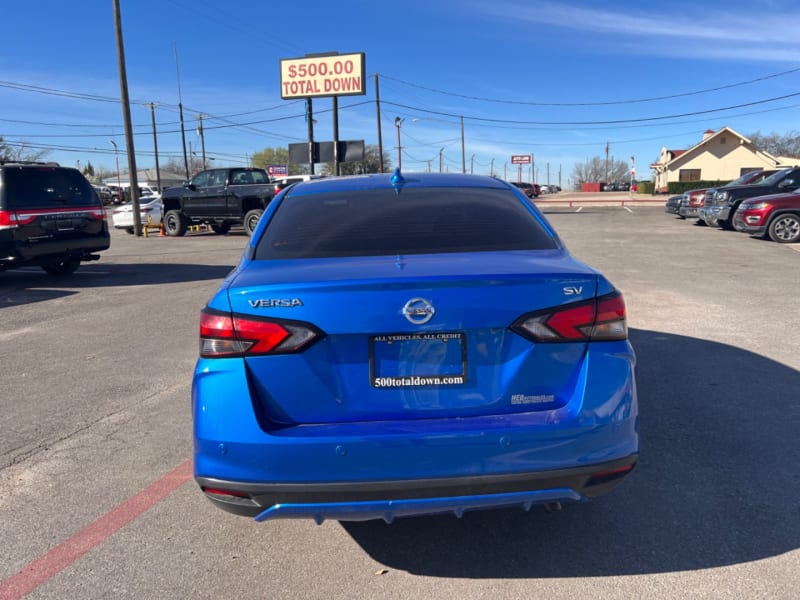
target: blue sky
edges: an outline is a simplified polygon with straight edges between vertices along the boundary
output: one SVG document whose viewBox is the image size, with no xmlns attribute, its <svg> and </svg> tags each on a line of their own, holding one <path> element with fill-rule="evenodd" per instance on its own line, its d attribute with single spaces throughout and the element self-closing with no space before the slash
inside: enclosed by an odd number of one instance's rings
<svg viewBox="0 0 800 600">
<path fill-rule="evenodd" d="M 317 52 L 366 53 L 367 95 L 340 98 L 339 137 L 378 144 L 374 76 L 379 73 L 384 150 L 397 162 L 396 116 L 404 119 L 401 129 L 404 171 L 437 169 L 462 170 L 461 120 L 463 116 L 466 170 L 517 178 L 511 155 L 533 153 L 537 182 L 567 184 L 575 164 L 608 152 L 616 159 L 635 157 L 638 176 L 645 179 L 662 146 L 685 149 L 700 141 L 705 130 L 729 126 L 743 134 L 796 131 L 800 107 L 800 5 L 795 1 L 679 1 L 648 7 L 641 2 L 486 0 L 384 2 L 380 0 L 305 1 L 301 3 L 195 0 L 120 0 L 138 168 L 155 166 L 149 102 L 155 102 L 160 160 L 182 155 L 178 121 L 177 53 L 188 142 L 198 154 L 197 115 L 204 115 L 206 153 L 213 165 L 244 164 L 252 152 L 306 140 L 303 102 L 280 99 L 279 60 Z M 43 0 L 4 5 L 4 37 L 0 60 L 0 133 L 7 142 L 48 149 L 48 160 L 114 169 L 113 139 L 125 151 L 111 0 L 72 3 Z M 315 99 L 316 140 L 332 140 L 331 99 Z"/>
</svg>

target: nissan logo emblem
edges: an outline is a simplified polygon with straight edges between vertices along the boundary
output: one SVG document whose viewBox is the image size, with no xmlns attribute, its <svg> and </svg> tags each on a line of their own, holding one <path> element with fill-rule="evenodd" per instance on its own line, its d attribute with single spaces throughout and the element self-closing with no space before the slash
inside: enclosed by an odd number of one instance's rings
<svg viewBox="0 0 800 600">
<path fill-rule="evenodd" d="M 435 310 L 431 302 L 423 298 L 413 298 L 404 305 L 402 312 L 406 319 L 413 324 L 419 325 L 424 324 L 431 320 L 435 313 Z"/>
</svg>

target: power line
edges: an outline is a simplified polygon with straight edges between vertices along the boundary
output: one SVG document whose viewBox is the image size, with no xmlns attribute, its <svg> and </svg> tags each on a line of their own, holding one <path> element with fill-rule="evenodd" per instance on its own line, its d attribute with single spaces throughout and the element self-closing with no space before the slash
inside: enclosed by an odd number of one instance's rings
<svg viewBox="0 0 800 600">
<path fill-rule="evenodd" d="M 466 120 L 478 122 L 513 124 L 522 125 L 567 125 L 574 126 L 605 125 L 628 123 L 643 123 L 715 113 L 768 103 L 800 96 L 799 92 L 776 97 L 724 107 L 662 116 L 611 120 L 585 121 L 537 121 L 500 119 L 460 115 L 414 107 L 384 100 L 383 104 L 394 106 L 423 113 L 456 118 L 462 117 Z"/>
<path fill-rule="evenodd" d="M 749 80 L 706 89 L 655 97 L 614 101 L 576 102 L 565 102 L 553 103 L 502 99 L 481 97 L 450 92 L 416 84 L 397 78 L 381 74 L 379 76 L 408 86 L 439 94 L 471 100 L 478 101 L 505 104 L 556 107 L 576 107 L 599 106 L 620 105 L 653 102 L 692 96 L 715 92 L 760 82 L 794 73 L 800 72 L 800 67 Z"/>
</svg>

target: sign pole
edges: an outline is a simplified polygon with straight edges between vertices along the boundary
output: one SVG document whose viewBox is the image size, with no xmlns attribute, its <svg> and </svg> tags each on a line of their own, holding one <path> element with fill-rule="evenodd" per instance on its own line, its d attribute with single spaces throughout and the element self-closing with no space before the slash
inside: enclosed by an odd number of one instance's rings
<svg viewBox="0 0 800 600">
<path fill-rule="evenodd" d="M 306 113 L 308 137 L 308 152 L 309 174 L 314 174 L 314 141 L 313 118 L 313 113 L 312 98 L 308 97 L 306 100 L 307 104 Z"/>
</svg>

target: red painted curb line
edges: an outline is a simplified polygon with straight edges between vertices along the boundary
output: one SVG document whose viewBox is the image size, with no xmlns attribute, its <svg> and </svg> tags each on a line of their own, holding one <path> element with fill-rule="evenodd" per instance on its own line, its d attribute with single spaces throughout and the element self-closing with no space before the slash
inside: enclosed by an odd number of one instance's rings
<svg viewBox="0 0 800 600">
<path fill-rule="evenodd" d="M 27 565 L 17 573 L 0 582 L 0 600 L 18 600 L 32 591 L 65 569 L 127 524 L 178 489 L 192 477 L 192 462 L 189 458 L 182 464 L 101 517 Z"/>
</svg>

